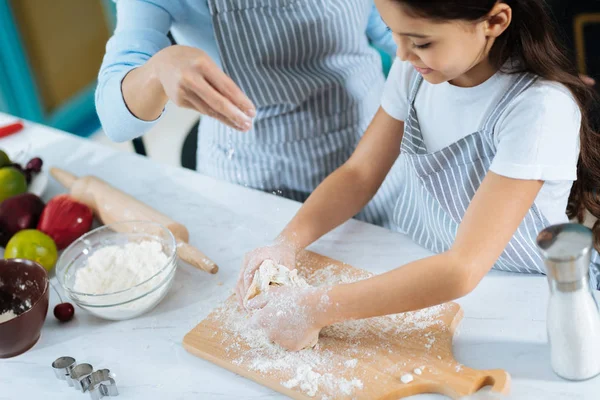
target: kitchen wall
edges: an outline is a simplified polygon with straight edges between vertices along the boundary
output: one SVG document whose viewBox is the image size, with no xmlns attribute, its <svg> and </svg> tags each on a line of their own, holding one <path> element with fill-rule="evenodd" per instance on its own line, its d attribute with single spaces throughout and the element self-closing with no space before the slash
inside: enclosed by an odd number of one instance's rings
<svg viewBox="0 0 600 400">
<path fill-rule="evenodd" d="M 98 72 L 104 53 L 105 46 L 114 26 L 114 4 L 109 0 L 0 0 L 0 99 L 0 110 L 24 118 L 56 127 L 83 136 L 89 135 L 98 129 L 99 123 L 96 115 L 93 96 Z"/>
</svg>

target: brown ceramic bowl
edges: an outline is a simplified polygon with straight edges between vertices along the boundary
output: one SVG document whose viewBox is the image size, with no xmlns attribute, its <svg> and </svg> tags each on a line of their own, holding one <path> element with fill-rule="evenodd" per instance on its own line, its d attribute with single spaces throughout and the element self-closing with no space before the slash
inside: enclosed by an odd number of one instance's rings
<svg viewBox="0 0 600 400">
<path fill-rule="evenodd" d="M 42 327 L 44 323 L 48 309 L 49 295 L 49 282 L 46 270 L 40 265 L 32 261 L 21 259 L 0 259 L 0 315 L 10 310 L 18 316 L 0 324 L 0 358 L 7 358 L 19 355 L 33 347 L 39 339 Z"/>
</svg>

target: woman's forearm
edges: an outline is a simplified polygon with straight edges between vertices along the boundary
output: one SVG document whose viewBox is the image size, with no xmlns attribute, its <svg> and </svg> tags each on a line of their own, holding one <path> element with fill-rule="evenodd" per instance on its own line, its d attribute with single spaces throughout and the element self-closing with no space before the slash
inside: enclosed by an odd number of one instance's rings
<svg viewBox="0 0 600 400">
<path fill-rule="evenodd" d="M 447 252 L 410 263 L 402 267 L 366 280 L 350 284 L 334 286 L 329 292 L 330 305 L 321 317 L 321 325 L 325 326 L 342 321 L 367 318 L 417 310 L 445 303 L 464 296 L 470 292 L 475 285 L 467 271 L 451 253 Z"/>
<path fill-rule="evenodd" d="M 134 69 L 127 74 L 122 82 L 121 88 L 124 100 L 130 112 L 141 120 L 150 121 L 157 119 L 161 114 L 168 100 L 164 90 L 154 67 L 156 54 L 147 63 L 140 67 Z"/>
</svg>

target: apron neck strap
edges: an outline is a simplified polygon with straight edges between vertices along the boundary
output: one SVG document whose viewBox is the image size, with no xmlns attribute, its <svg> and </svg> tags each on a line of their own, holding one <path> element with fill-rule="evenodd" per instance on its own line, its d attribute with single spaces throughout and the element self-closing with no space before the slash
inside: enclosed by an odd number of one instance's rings
<svg viewBox="0 0 600 400">
<path fill-rule="evenodd" d="M 409 99 L 409 105 L 413 106 L 419 89 L 423 81 L 423 76 L 415 70 L 413 75 L 412 82 L 410 87 L 409 96 L 408 101 Z"/>
<path fill-rule="evenodd" d="M 507 91 L 490 114 L 483 126 L 483 131 L 488 131 L 493 130 L 496 124 L 512 101 L 514 99 L 535 83 L 538 78 L 536 75 L 529 73 L 520 73 L 516 74 L 516 78 L 511 87 Z"/>
</svg>

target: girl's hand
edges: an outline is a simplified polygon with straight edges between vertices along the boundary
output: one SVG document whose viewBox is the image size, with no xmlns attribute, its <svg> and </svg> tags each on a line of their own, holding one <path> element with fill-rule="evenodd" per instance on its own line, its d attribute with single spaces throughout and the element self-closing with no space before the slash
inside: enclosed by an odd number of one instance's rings
<svg viewBox="0 0 600 400">
<path fill-rule="evenodd" d="M 240 131 L 248 131 L 252 124 L 252 119 L 255 115 L 255 107 L 236 84 L 222 71 L 218 67 L 204 51 L 196 48 L 178 45 L 173 45 L 162 50 L 152 57 L 148 64 L 156 78 L 160 81 L 165 95 L 176 104 L 182 107 L 194 109 L 201 113 L 212 117 Z"/>
<path fill-rule="evenodd" d="M 241 307 L 243 304 L 243 300 L 254 277 L 255 272 L 265 260 L 271 260 L 292 270 L 296 269 L 296 257 L 297 251 L 294 246 L 282 240 L 278 240 L 274 245 L 258 248 L 246 254 L 241 268 L 236 287 L 236 294 Z"/>
<path fill-rule="evenodd" d="M 320 331 L 326 324 L 322 323 L 329 308 L 329 301 L 326 288 L 311 288 L 271 287 L 269 291 L 256 297 L 249 302 L 248 308 L 254 312 L 250 322 L 253 327 L 264 330 L 269 340 L 290 351 L 298 351 L 316 344 Z"/>
</svg>

